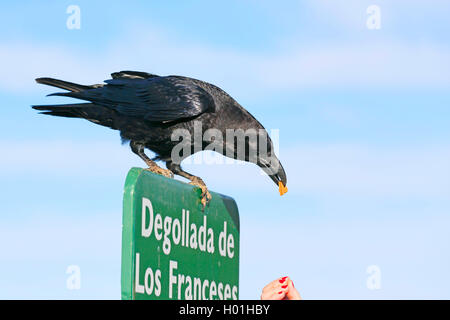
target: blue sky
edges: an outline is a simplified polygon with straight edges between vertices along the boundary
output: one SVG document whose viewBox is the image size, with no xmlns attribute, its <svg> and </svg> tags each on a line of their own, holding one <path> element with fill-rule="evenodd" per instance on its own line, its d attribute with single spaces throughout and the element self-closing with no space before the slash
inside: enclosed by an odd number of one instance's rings
<svg viewBox="0 0 450 320">
<path fill-rule="evenodd" d="M 289 193 L 280 198 L 272 182 L 253 165 L 184 165 L 187 170 L 202 177 L 211 189 L 232 196 L 239 204 L 241 220 L 240 298 L 257 299 L 263 286 L 274 278 L 289 274 L 305 298 L 388 298 L 449 298 L 450 190 L 450 42 L 449 3 L 445 1 L 310 1 L 270 1 L 184 2 L 128 1 L 122 4 L 103 1 L 53 1 L 2 3 L 0 13 L 1 108 L 0 127 L 0 168 L 2 208 L 0 218 L 0 298 L 120 298 L 120 253 L 122 189 L 128 168 L 144 164 L 121 144 L 118 133 L 80 120 L 43 117 L 29 108 L 31 104 L 61 103 L 71 99 L 44 96 L 53 89 L 35 84 L 34 77 L 50 76 L 81 83 L 100 83 L 114 71 L 133 69 L 165 75 L 176 74 L 195 77 L 221 86 L 245 107 L 269 129 L 280 129 L 280 157 L 288 176 Z M 81 270 L 81 290 L 66 289 L 66 267 L 77 264 Z M 81 30 L 68 30 L 66 8 L 73 3 L 81 8 Z M 381 11 L 381 30 L 369 30 L 366 26 L 368 5 L 378 5 Z M 376 264 L 381 272 L 381 289 L 367 289 L 368 267 Z"/>
</svg>

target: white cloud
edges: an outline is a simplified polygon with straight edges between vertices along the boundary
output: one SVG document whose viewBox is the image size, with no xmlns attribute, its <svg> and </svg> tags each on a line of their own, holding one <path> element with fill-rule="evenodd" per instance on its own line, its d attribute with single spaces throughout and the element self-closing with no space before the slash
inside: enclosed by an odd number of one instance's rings
<svg viewBox="0 0 450 320">
<path fill-rule="evenodd" d="M 450 193 L 450 148 L 446 146 L 383 147 L 373 146 L 337 144 L 324 144 L 320 145 L 304 145 L 280 150 L 280 159 L 287 173 L 289 194 L 294 195 L 331 195 L 349 197 L 397 197 L 410 196 L 447 198 Z M 193 164 L 184 167 L 199 174 L 213 185 L 217 186 L 220 190 L 225 188 L 249 190 L 272 191 L 275 187 L 268 177 L 260 174 L 260 170 L 253 164 L 226 166 L 221 170 L 217 169 L 219 165 L 198 165 Z"/>
<path fill-rule="evenodd" d="M 116 139 L 114 142 L 106 141 L 86 142 L 80 141 L 76 142 L 68 140 L 46 141 L 9 141 L 0 142 L 2 156 L 0 162 L 0 176 L 28 174 L 33 173 L 33 175 L 45 175 L 49 173 L 76 177 L 88 173 L 92 177 L 98 177 L 122 174 L 119 168 L 128 168 L 132 166 L 139 166 L 144 164 L 141 160 L 130 151 L 128 146 L 122 146 Z"/>
<path fill-rule="evenodd" d="M 283 156 L 286 160 L 286 167 L 290 169 L 300 168 L 292 171 L 290 180 L 292 188 L 299 188 L 300 192 L 315 193 L 328 193 L 345 195 L 392 196 L 448 196 L 450 192 L 450 149 L 445 146 L 434 146 L 395 147 L 391 148 L 355 145 L 321 145 L 317 146 L 305 146 L 297 149 L 283 152 Z"/>
<path fill-rule="evenodd" d="M 264 285 L 281 276 L 290 276 L 305 299 L 398 299 L 443 297 L 449 295 L 445 288 L 450 279 L 445 275 L 450 260 L 441 252 L 447 252 L 449 240 L 448 227 L 450 221 L 445 215 L 439 218 L 431 219 L 427 216 L 396 220 L 391 217 L 380 219 L 376 217 L 367 217 L 347 219 L 343 216 L 330 221 L 317 219 L 310 220 L 304 217 L 297 216 L 290 219 L 280 214 L 260 219 L 241 217 L 241 271 L 242 277 L 240 295 L 241 299 L 257 299 Z M 379 265 L 382 273 L 382 290 L 369 290 L 366 286 L 367 273 L 366 268 L 373 264 Z"/>
<path fill-rule="evenodd" d="M 120 222 L 121 216 L 120 210 L 113 212 L 97 212 L 92 209 L 89 215 L 85 215 L 73 212 L 69 208 L 64 212 L 33 211 L 25 218 L 17 218 L 10 220 L 5 219 L 0 227 L 0 235 L 2 255 L 0 261 L 4 262 L 25 260 L 44 261 L 65 260 L 73 258 L 95 260 L 101 250 L 107 260 L 120 255 L 120 244 L 121 226 Z M 8 239 L 16 239 L 13 246 L 7 245 Z"/>
<path fill-rule="evenodd" d="M 290 194 L 323 194 L 340 195 L 349 197 L 366 196 L 430 196 L 447 197 L 450 192 L 450 148 L 446 146 L 421 146 L 398 148 L 386 148 L 356 145 L 325 145 L 301 146 L 281 150 L 281 159 L 288 176 L 288 185 Z M 128 150 L 128 146 L 122 146 L 118 143 L 104 142 L 87 142 L 54 141 L 50 143 L 38 141 L 17 142 L 5 141 L 0 144 L 5 151 L 0 159 L 0 176 L 23 174 L 32 172 L 34 176 L 57 172 L 64 175 L 77 177 L 88 174 L 90 178 L 124 174 L 124 170 L 132 166 L 143 166 L 143 162 Z M 183 167 L 189 172 L 201 176 L 213 190 L 250 190 L 273 191 L 275 187 L 272 181 L 266 176 L 261 174 L 261 170 L 253 164 L 206 164 L 184 163 Z"/>
<path fill-rule="evenodd" d="M 409 43 L 391 39 L 372 41 L 368 39 L 349 43 L 299 44 L 293 43 L 270 53 L 256 53 L 232 48 L 228 49 L 212 47 L 197 43 L 188 43 L 164 32 L 147 26 L 129 30 L 118 38 L 111 46 L 93 51 L 82 51 L 64 46 L 46 45 L 31 42 L 25 43 L 4 43 L 0 45 L 0 60 L 9 62 L 2 67 L 4 76 L 0 79 L 0 89 L 13 91 L 32 90 L 38 87 L 32 80 L 39 76 L 52 76 L 82 83 L 97 83 L 108 77 L 109 73 L 122 69 L 134 69 L 163 74 L 182 74 L 196 77 L 216 83 L 241 94 L 287 89 L 360 87 L 409 88 L 436 87 L 441 88 L 448 87 L 450 80 L 446 75 L 450 73 L 450 48 L 434 43 Z"/>
<path fill-rule="evenodd" d="M 301 48 L 295 49 L 287 53 L 265 61 L 264 72 L 272 76 L 262 78 L 267 87 L 276 88 L 298 89 L 305 88 L 340 88 L 351 87 L 356 88 L 367 87 L 402 88 L 436 87 L 443 88 L 450 84 L 450 80 L 445 76 L 450 70 L 450 52 L 448 48 L 431 45 L 409 44 L 388 42 L 367 43 Z"/>
</svg>

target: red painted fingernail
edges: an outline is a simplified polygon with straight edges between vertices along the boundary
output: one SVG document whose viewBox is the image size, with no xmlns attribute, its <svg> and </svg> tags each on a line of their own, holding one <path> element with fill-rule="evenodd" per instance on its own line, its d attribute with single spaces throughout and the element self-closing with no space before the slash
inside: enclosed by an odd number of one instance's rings
<svg viewBox="0 0 450 320">
<path fill-rule="evenodd" d="M 293 281 L 291 280 L 293 288 L 294 286 L 295 288 Z"/>
<path fill-rule="evenodd" d="M 278 293 L 278 294 L 282 294 L 282 291 L 281 291 L 279 292 Z"/>
<path fill-rule="evenodd" d="M 288 285 L 284 285 L 280 287 L 284 289 L 285 287 L 286 289 Z"/>
<path fill-rule="evenodd" d="M 283 283 L 285 280 L 286 279 L 283 279 L 279 280 L 279 283 Z"/>
<path fill-rule="evenodd" d="M 282 277 L 282 279 L 286 279 L 288 277 L 286 276 L 284 277 Z"/>
</svg>

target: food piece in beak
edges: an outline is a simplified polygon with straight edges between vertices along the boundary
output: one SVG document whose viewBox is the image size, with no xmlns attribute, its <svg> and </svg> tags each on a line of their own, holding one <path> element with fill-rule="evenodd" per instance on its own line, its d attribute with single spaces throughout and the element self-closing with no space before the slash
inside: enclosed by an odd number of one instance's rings
<svg viewBox="0 0 450 320">
<path fill-rule="evenodd" d="M 279 190 L 280 196 L 281 196 L 286 193 L 287 193 L 288 189 L 286 186 L 285 187 L 281 181 L 279 181 Z"/>
</svg>

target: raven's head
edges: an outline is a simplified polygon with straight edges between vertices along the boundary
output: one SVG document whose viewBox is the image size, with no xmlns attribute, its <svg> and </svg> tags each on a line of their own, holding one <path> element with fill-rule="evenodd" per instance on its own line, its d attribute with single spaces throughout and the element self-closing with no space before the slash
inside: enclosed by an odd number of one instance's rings
<svg viewBox="0 0 450 320">
<path fill-rule="evenodd" d="M 287 182 L 287 177 L 283 167 L 278 158 L 273 154 L 263 156 L 259 155 L 257 161 L 258 166 L 261 167 L 264 172 L 272 179 L 279 189 L 280 195 L 282 195 L 288 191 L 287 186 L 286 188 Z"/>
</svg>

